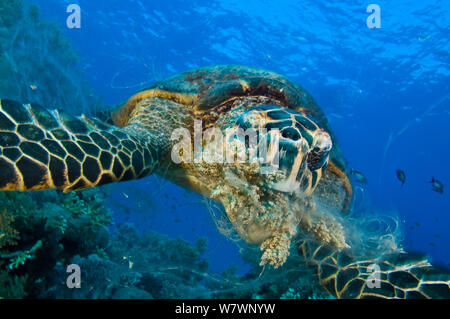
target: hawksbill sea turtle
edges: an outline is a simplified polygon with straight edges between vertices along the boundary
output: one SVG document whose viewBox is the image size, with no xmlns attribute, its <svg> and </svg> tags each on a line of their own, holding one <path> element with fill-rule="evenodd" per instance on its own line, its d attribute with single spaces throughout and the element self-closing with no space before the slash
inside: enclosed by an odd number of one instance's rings
<svg viewBox="0 0 450 319">
<path fill-rule="evenodd" d="M 292 251 L 299 254 L 310 265 L 316 267 L 318 279 L 331 295 L 338 298 L 450 298 L 450 275 L 445 269 L 432 266 L 425 257 L 403 252 L 398 246 L 394 234 L 380 236 L 369 245 L 363 241 L 369 238 L 364 229 L 351 219 L 352 185 L 349 179 L 345 160 L 324 114 L 309 93 L 285 77 L 265 70 L 243 66 L 228 65 L 208 67 L 182 73 L 138 92 L 119 108 L 102 117 L 73 116 L 34 104 L 25 104 L 9 100 L 1 100 L 0 113 L 0 191 L 33 191 L 49 189 L 59 189 L 69 192 L 121 181 L 143 178 L 154 173 L 222 204 L 226 217 L 234 232 L 248 244 L 261 246 L 261 265 L 282 266 Z M 202 160 L 174 161 L 174 155 L 186 158 L 204 148 L 204 140 L 219 142 L 221 133 L 229 144 L 248 151 L 250 136 L 227 135 L 228 129 L 250 129 L 279 132 L 276 154 L 280 155 L 276 169 L 259 161 L 208 161 L 205 154 Z M 200 142 L 174 133 L 181 128 L 200 136 Z M 276 136 L 259 134 L 259 141 L 266 139 L 275 142 Z"/>
</svg>

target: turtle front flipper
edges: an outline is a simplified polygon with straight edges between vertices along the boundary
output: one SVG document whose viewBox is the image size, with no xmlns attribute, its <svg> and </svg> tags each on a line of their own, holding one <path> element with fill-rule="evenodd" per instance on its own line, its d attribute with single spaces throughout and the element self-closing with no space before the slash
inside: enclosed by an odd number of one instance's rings
<svg viewBox="0 0 450 319">
<path fill-rule="evenodd" d="M 60 189 L 67 191 L 79 190 L 109 183 L 140 178 L 151 174 L 160 161 L 158 145 L 152 141 L 136 123 L 123 128 L 106 124 L 96 119 L 89 119 L 83 116 L 75 117 L 56 111 L 49 111 L 37 104 L 23 104 L 8 100 L 0 100 L 0 190 L 7 191 L 25 191 L 51 189 Z"/>
<path fill-rule="evenodd" d="M 311 264 L 317 267 L 317 275 L 324 288 L 332 295 L 337 298 L 375 298 L 416 299 L 421 298 L 450 299 L 450 274 L 448 270 L 432 266 L 425 257 L 408 253 L 395 253 L 382 256 L 378 258 L 355 258 L 348 249 L 338 250 L 329 246 L 305 240 L 299 247 L 300 254 Z"/>
</svg>

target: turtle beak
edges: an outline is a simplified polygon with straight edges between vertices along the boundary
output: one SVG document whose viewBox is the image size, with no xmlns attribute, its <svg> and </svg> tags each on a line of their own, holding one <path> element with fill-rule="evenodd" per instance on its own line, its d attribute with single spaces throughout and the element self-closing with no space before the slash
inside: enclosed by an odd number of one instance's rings
<svg viewBox="0 0 450 319">
<path fill-rule="evenodd" d="M 281 144 L 279 148 L 279 169 L 285 173 L 285 178 L 272 184 L 272 188 L 281 192 L 291 193 L 299 190 L 305 175 L 307 172 L 307 164 L 309 145 L 305 139 L 302 138 L 294 142 L 290 141 L 286 143 Z"/>
<path fill-rule="evenodd" d="M 290 142 L 290 148 L 283 145 L 280 148 L 280 169 L 284 170 L 286 174 L 286 178 L 273 184 L 271 188 L 284 192 L 294 192 L 300 190 L 306 195 L 312 194 L 320 180 L 323 168 L 326 167 L 332 147 L 332 141 L 330 135 L 322 130 L 317 131 L 311 144 L 304 138 L 294 142 Z"/>
</svg>

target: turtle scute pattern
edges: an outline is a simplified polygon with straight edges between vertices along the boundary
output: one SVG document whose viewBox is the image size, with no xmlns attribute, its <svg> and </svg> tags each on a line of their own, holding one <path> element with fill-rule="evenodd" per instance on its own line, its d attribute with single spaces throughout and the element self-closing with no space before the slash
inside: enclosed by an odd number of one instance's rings
<svg viewBox="0 0 450 319">
<path fill-rule="evenodd" d="M 23 104 L 9 100 L 0 100 L 0 190 L 16 190 L 23 191 L 55 188 L 67 191 L 79 190 L 113 182 L 133 179 L 149 175 L 152 171 L 157 160 L 157 152 L 144 141 L 132 134 L 132 127 L 123 129 L 103 123 L 96 119 L 89 119 L 83 116 L 79 117 L 74 117 L 59 111 L 49 111 L 37 104 Z"/>
<path fill-rule="evenodd" d="M 376 258 L 354 258 L 348 250 L 338 251 L 332 247 L 305 240 L 299 247 L 299 253 L 310 263 L 316 266 L 318 278 L 325 289 L 336 298 L 391 299 L 450 299 L 450 273 L 446 270 L 431 266 L 427 259 L 422 256 L 409 253 L 395 253 Z M 379 276 L 379 286 L 370 287 L 367 283 L 373 280 L 375 274 Z M 372 267 L 376 265 L 378 269 Z"/>
</svg>

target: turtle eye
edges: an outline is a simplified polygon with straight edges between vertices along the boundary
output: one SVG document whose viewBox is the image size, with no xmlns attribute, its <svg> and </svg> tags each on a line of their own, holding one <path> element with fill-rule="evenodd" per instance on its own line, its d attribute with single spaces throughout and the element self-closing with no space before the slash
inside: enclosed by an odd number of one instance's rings
<svg viewBox="0 0 450 319">
<path fill-rule="evenodd" d="M 320 131 L 316 137 L 312 148 L 309 152 L 307 157 L 307 161 L 308 167 L 311 171 L 317 170 L 324 167 L 328 160 L 332 147 L 332 143 L 330 135 L 324 131 Z"/>
</svg>

